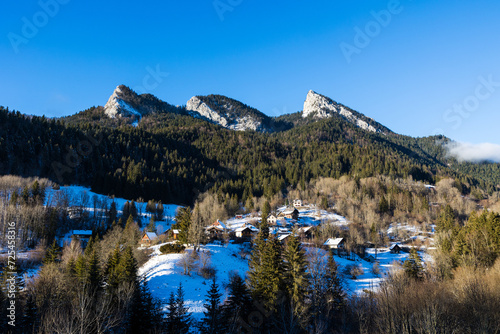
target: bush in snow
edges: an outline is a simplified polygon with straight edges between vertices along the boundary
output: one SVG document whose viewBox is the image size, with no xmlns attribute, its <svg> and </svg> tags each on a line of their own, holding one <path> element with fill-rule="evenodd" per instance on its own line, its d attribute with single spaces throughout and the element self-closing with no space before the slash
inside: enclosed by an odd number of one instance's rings
<svg viewBox="0 0 500 334">
<path fill-rule="evenodd" d="M 159 249 L 162 254 L 179 253 L 180 253 L 185 250 L 185 246 L 178 244 L 166 244 L 162 246 Z"/>
<path fill-rule="evenodd" d="M 344 269 L 344 271 L 343 271 L 345 275 L 351 276 L 352 279 L 356 279 L 359 276 L 364 274 L 364 272 L 363 268 L 359 265 L 347 265 Z"/>
</svg>

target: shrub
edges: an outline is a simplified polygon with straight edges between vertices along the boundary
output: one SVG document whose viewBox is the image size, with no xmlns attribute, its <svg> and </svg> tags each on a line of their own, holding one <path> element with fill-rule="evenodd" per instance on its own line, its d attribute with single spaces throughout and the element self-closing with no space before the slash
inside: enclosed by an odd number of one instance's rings
<svg viewBox="0 0 500 334">
<path fill-rule="evenodd" d="M 344 270 L 344 274 L 350 276 L 351 276 L 352 279 L 356 279 L 359 276 L 364 274 L 364 272 L 363 268 L 359 265 L 347 265 Z"/>
<path fill-rule="evenodd" d="M 180 253 L 185 250 L 185 246 L 178 244 L 166 244 L 162 246 L 159 249 L 162 254 L 179 253 Z"/>
<path fill-rule="evenodd" d="M 199 270 L 199 275 L 206 279 L 212 279 L 214 276 L 215 278 L 216 270 L 212 265 L 208 265 L 208 266 L 201 267 Z"/>
</svg>

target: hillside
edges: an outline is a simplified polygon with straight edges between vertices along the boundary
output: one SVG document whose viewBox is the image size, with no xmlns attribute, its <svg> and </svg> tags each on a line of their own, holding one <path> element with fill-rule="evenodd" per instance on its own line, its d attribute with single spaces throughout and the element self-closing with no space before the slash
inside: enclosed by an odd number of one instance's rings
<svg viewBox="0 0 500 334">
<path fill-rule="evenodd" d="M 322 177 L 339 178 L 344 175 L 361 178 L 383 174 L 395 178 L 411 178 L 431 184 L 443 177 L 454 178 L 465 196 L 478 187 L 490 194 L 500 182 L 500 164 L 485 163 L 481 164 L 462 163 L 448 156 L 444 144 L 450 141 L 443 136 L 416 138 L 397 134 L 368 117 L 317 93 L 308 92 L 303 112 L 272 118 L 238 101 L 219 95 L 200 96 L 195 98 L 213 113 L 204 116 L 191 107 L 175 107 L 149 94 L 138 95 L 125 86 L 118 86 L 104 107 L 93 107 L 74 115 L 53 120 L 0 109 L 0 174 L 46 177 L 61 184 L 79 184 L 91 187 L 96 192 L 128 198 L 154 199 L 181 204 L 191 204 L 198 194 L 210 190 L 235 196 L 244 203 L 248 197 L 272 196 L 290 189 L 302 188 L 312 180 Z M 223 117 L 217 122 L 208 117 Z"/>
</svg>

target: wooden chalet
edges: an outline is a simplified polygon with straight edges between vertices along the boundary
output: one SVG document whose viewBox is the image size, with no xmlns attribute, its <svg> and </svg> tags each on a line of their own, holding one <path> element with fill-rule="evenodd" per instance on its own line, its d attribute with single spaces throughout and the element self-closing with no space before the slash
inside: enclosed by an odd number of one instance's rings
<svg viewBox="0 0 500 334">
<path fill-rule="evenodd" d="M 323 245 L 327 248 L 331 250 L 335 255 L 345 255 L 347 252 L 345 248 L 345 239 L 343 238 L 329 238 Z"/>
<path fill-rule="evenodd" d="M 158 235 L 154 232 L 144 232 L 140 242 L 141 246 L 151 246 L 152 242 L 157 239 Z"/>
</svg>

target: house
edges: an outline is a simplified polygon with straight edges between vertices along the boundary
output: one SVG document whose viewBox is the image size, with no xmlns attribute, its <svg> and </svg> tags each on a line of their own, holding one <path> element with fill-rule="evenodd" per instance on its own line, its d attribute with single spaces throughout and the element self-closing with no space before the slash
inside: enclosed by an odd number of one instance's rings
<svg viewBox="0 0 500 334">
<path fill-rule="evenodd" d="M 174 240 L 178 240 L 179 235 L 180 231 L 181 230 L 176 229 L 172 229 L 172 233 L 173 237 Z"/>
<path fill-rule="evenodd" d="M 141 246 L 151 246 L 151 243 L 158 237 L 155 232 L 145 232 L 142 237 L 141 240 Z"/>
<path fill-rule="evenodd" d="M 392 245 L 389 249 L 390 251 L 390 253 L 395 254 L 399 254 L 402 250 L 402 248 L 397 244 Z"/>
<path fill-rule="evenodd" d="M 249 239 L 252 238 L 253 235 L 257 233 L 256 228 L 252 228 L 252 227 L 248 225 L 244 225 L 239 228 L 238 228 L 234 231 L 237 238 L 245 238 Z"/>
<path fill-rule="evenodd" d="M 308 239 L 312 237 L 313 226 L 303 226 L 305 227 L 300 227 L 297 232 L 298 232 L 299 237 L 300 236 Z"/>
<path fill-rule="evenodd" d="M 302 207 L 303 205 L 303 203 L 301 199 L 295 199 L 293 202 L 293 207 L 297 208 L 298 207 Z"/>
<path fill-rule="evenodd" d="M 243 215 L 236 215 L 235 218 L 238 219 L 242 219 L 243 217 Z"/>
<path fill-rule="evenodd" d="M 297 209 L 295 208 L 288 208 L 280 213 L 278 216 L 279 217 L 283 217 L 289 219 L 297 220 L 299 215 L 299 213 Z"/>
<path fill-rule="evenodd" d="M 82 249 L 86 248 L 87 245 L 89 241 L 92 236 L 92 230 L 72 230 L 71 234 L 71 238 L 75 239 L 80 240 Z"/>
<path fill-rule="evenodd" d="M 287 233 L 289 234 L 283 234 L 279 236 L 278 235 L 278 239 L 281 243 L 285 243 L 287 239 L 291 236 L 291 233 Z"/>
<path fill-rule="evenodd" d="M 276 216 L 274 215 L 269 215 L 267 219 L 268 224 L 273 226 L 277 224 L 277 220 L 278 220 Z"/>
<path fill-rule="evenodd" d="M 213 239 L 223 239 L 224 232 L 226 232 L 227 228 L 225 224 L 219 220 L 218 220 L 206 228 L 206 233 Z"/>
<path fill-rule="evenodd" d="M 345 246 L 345 242 L 344 238 L 329 238 L 323 245 L 330 249 L 334 254 L 339 255 L 346 253 Z"/>
</svg>

